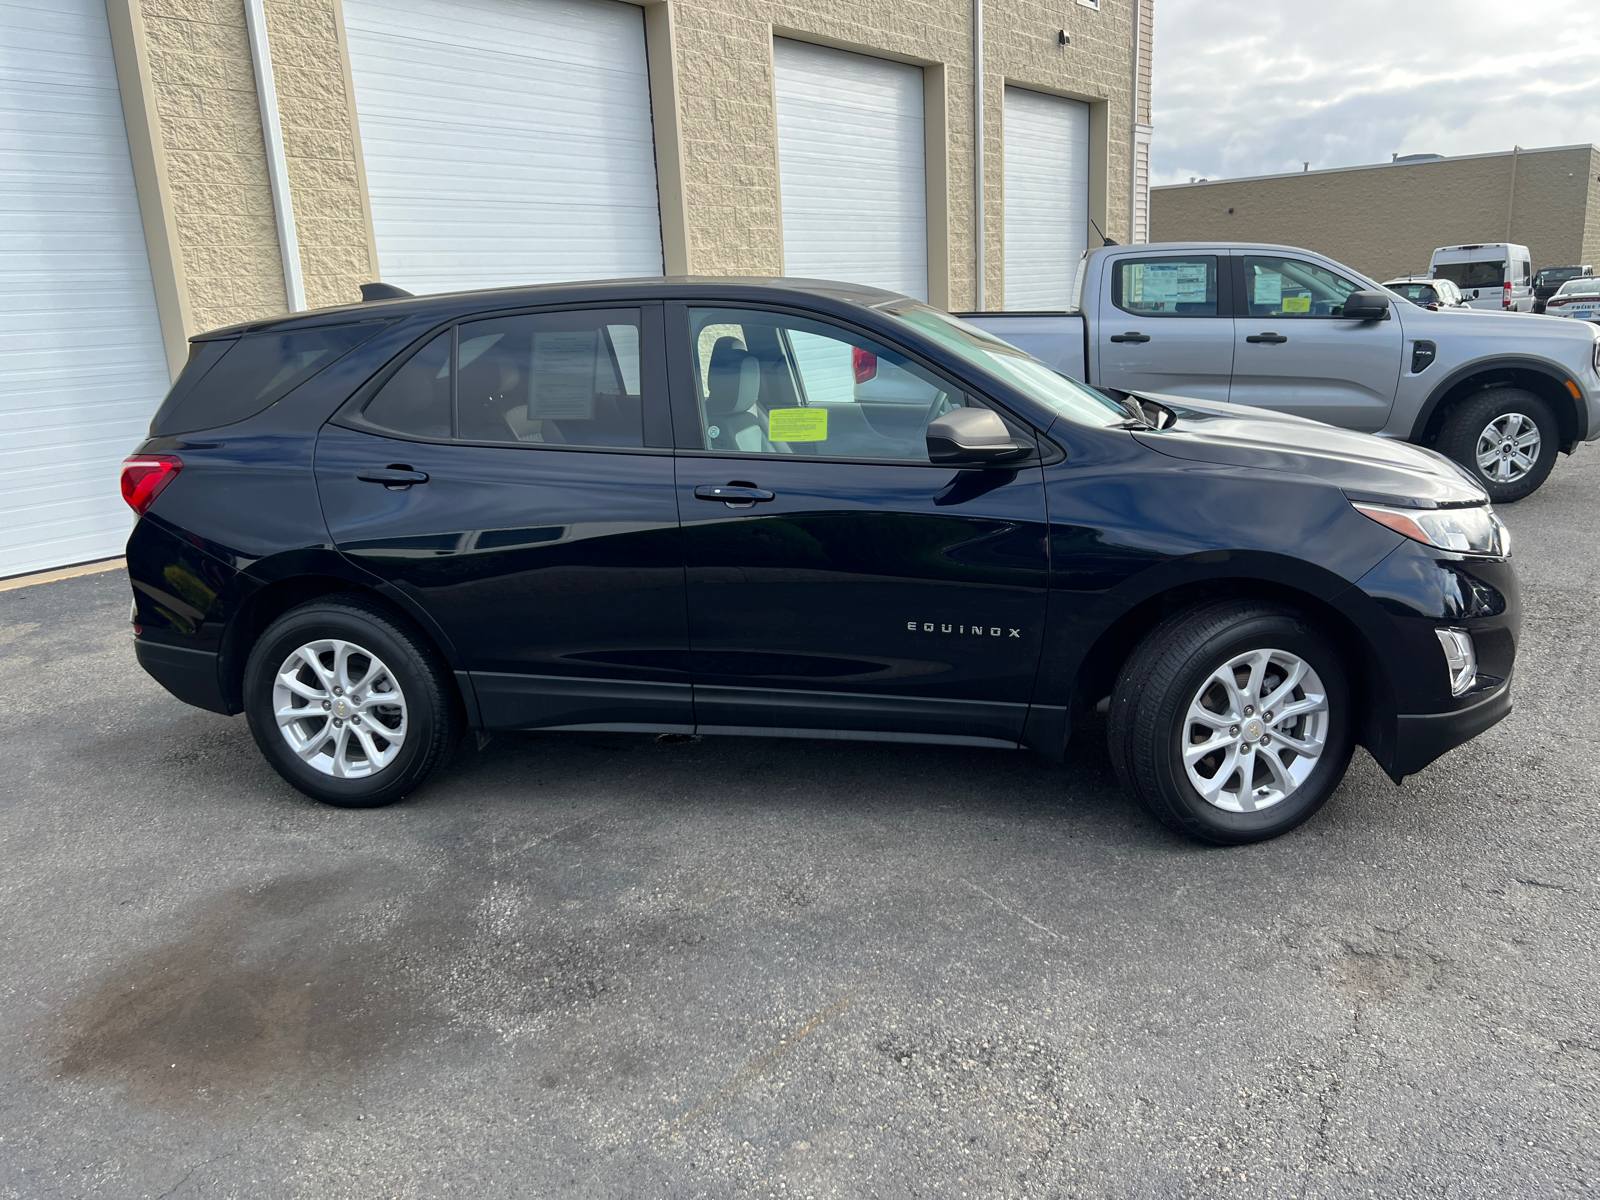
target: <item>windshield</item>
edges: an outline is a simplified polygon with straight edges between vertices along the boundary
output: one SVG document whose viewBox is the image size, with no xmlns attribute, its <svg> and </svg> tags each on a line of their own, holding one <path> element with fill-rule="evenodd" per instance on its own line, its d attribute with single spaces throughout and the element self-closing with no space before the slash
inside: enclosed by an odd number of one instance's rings
<svg viewBox="0 0 1600 1200">
<path fill-rule="evenodd" d="M 1572 280 L 1562 285 L 1558 293 L 1563 296 L 1581 294 L 1591 294 L 1600 293 L 1600 279 L 1592 278 L 1582 278 Z"/>
<path fill-rule="evenodd" d="M 1083 424 L 1104 427 L 1114 426 L 1129 420 L 1130 412 L 1102 394 L 1059 373 L 1019 349 L 980 328 L 917 301 L 905 300 L 891 303 L 881 309 L 971 363 L 993 373 L 1063 416 Z"/>
</svg>

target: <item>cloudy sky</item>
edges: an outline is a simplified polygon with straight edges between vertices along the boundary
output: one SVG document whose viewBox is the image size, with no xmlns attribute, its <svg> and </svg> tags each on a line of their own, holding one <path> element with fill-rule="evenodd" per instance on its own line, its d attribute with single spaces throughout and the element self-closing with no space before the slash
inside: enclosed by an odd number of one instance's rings
<svg viewBox="0 0 1600 1200">
<path fill-rule="evenodd" d="M 1313 169 L 1389 161 L 1392 152 L 1461 154 L 1600 141 L 1600 0 L 1175 0 L 1155 0 L 1152 182 L 1160 184 L 1299 170 L 1308 159 Z"/>
</svg>

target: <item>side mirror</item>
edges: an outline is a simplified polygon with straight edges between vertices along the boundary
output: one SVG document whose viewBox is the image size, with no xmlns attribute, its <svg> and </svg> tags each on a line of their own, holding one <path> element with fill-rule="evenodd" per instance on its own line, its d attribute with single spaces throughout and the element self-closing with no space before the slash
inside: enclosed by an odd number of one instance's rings
<svg viewBox="0 0 1600 1200">
<path fill-rule="evenodd" d="M 1028 447 L 1016 443 L 1001 417 L 989 409 L 967 407 L 955 410 L 936 419 L 929 424 L 926 433 L 926 443 L 930 462 L 955 464 L 992 462 L 1024 453 Z"/>
<path fill-rule="evenodd" d="M 1342 314 L 1345 318 L 1363 321 L 1372 321 L 1384 319 L 1390 308 L 1389 298 L 1385 293 L 1375 290 L 1362 290 L 1350 293 L 1345 300 Z"/>
</svg>

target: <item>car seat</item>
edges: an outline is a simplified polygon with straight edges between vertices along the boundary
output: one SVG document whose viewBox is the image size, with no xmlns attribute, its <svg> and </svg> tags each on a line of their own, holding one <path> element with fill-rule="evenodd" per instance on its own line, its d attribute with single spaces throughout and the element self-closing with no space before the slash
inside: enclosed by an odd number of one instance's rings
<svg viewBox="0 0 1600 1200">
<path fill-rule="evenodd" d="M 705 412 L 708 429 L 707 446 L 711 449 L 772 453 L 776 448 L 767 437 L 765 413 L 759 406 L 761 375 L 761 363 L 757 356 L 744 348 L 736 337 L 728 336 L 717 339 L 713 347 L 707 370 L 707 396 Z"/>
</svg>

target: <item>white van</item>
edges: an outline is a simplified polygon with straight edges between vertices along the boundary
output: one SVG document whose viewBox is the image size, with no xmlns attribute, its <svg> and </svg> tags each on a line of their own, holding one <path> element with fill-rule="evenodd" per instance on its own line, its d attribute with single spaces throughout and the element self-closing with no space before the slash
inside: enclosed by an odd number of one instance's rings
<svg viewBox="0 0 1600 1200">
<path fill-rule="evenodd" d="M 1441 247 L 1434 250 L 1430 266 L 1430 277 L 1452 281 L 1473 308 L 1525 312 L 1533 309 L 1532 269 L 1530 252 L 1526 246 L 1507 243 L 1489 243 Z"/>
</svg>

